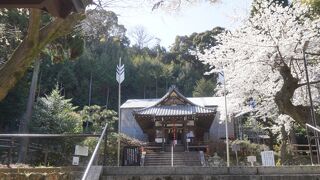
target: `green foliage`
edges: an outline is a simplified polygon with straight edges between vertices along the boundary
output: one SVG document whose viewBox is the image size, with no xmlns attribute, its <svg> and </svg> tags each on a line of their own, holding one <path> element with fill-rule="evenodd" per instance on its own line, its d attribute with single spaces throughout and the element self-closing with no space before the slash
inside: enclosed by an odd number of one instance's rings
<svg viewBox="0 0 320 180">
<path fill-rule="evenodd" d="M 82 121 L 89 121 L 93 123 L 93 127 L 92 127 L 91 131 L 99 134 L 105 125 L 105 123 L 108 123 L 108 132 L 113 132 L 115 129 L 117 119 L 118 120 L 116 112 L 112 110 L 108 110 L 97 105 L 92 105 L 94 106 L 85 106 L 80 112 Z"/>
<path fill-rule="evenodd" d="M 61 94 L 57 86 L 50 94 L 45 97 L 40 98 L 37 102 L 34 109 L 34 113 L 30 125 L 30 130 L 35 133 L 54 133 L 58 134 L 63 133 L 74 133 L 79 132 L 80 128 L 80 123 L 78 114 L 74 112 L 76 108 L 72 104 L 70 99 L 65 99 Z"/>
<path fill-rule="evenodd" d="M 78 58 L 79 57 L 83 54 L 84 50 L 84 40 L 82 35 L 77 32 L 75 32 L 68 35 L 59 38 L 54 41 L 43 50 L 43 54 L 44 53 L 50 57 L 52 62 L 57 63 Z"/>
<path fill-rule="evenodd" d="M 265 145 L 261 144 L 256 144 L 251 142 L 247 140 L 236 140 L 232 142 L 231 145 L 233 144 L 237 144 L 240 145 L 240 150 L 243 155 L 258 155 L 256 156 L 260 155 L 260 152 L 264 150 L 266 147 Z"/>
<path fill-rule="evenodd" d="M 203 78 L 198 81 L 197 81 L 195 89 L 194 87 L 193 96 L 196 97 L 209 97 L 214 95 L 215 93 L 214 89 L 215 91 L 216 86 L 211 80 L 207 80 Z"/>
<path fill-rule="evenodd" d="M 79 133 L 81 130 L 81 124 L 80 117 L 75 111 L 77 107 L 73 106 L 70 99 L 65 99 L 65 97 L 60 94 L 60 89 L 56 86 L 49 95 L 47 95 L 38 99 L 34 108 L 34 111 L 30 125 L 30 133 L 52 134 L 73 133 Z M 52 165 L 63 165 L 70 164 L 70 158 L 74 151 L 74 147 L 77 142 L 79 142 L 79 139 L 71 138 L 59 138 L 57 139 L 36 139 L 31 142 L 33 142 L 40 145 L 48 150 L 49 154 L 48 159 L 48 163 Z M 36 154 L 28 154 L 33 158 L 31 163 L 36 163 L 43 162 L 43 157 L 38 153 Z"/>
<path fill-rule="evenodd" d="M 260 156 L 260 152 L 265 150 L 267 148 L 266 145 L 262 144 L 259 144 L 253 143 L 247 140 L 236 140 L 231 143 L 231 147 L 234 144 L 238 144 L 240 147 L 240 151 L 238 152 L 239 162 L 242 162 L 239 164 L 244 164 L 248 163 L 247 161 L 247 156 L 256 156 L 257 158 L 257 162 L 261 162 Z M 250 164 L 246 164 L 248 165 Z"/>
<path fill-rule="evenodd" d="M 16 87 L 11 90 L 6 98 L 2 101 L 0 101 L 0 131 L 3 132 L 8 132 L 10 131 L 17 132 L 20 118 L 26 110 L 26 106 L 28 97 L 29 89 L 32 74 L 32 70 L 25 75 L 25 76 L 17 85 Z"/>
<path fill-rule="evenodd" d="M 2 64 L 1 61 L 6 61 L 10 56 L 14 50 L 20 43 L 22 40 L 23 36 L 26 32 L 28 25 L 28 10 L 26 9 L 0 9 L 0 61 L 0 65 Z"/>
<path fill-rule="evenodd" d="M 225 31 L 225 29 L 221 27 L 216 27 L 211 30 L 199 33 L 194 33 L 189 36 L 177 36 L 173 45 L 171 49 L 171 52 L 178 52 L 180 56 L 181 55 L 190 55 L 190 58 L 195 58 L 195 56 L 191 56 L 190 51 L 191 50 L 196 51 L 200 51 L 198 52 L 203 53 L 205 49 L 207 49 L 216 45 L 217 45 L 217 41 L 216 36 L 221 33 Z"/>
<path fill-rule="evenodd" d="M 117 164 L 117 156 L 118 142 L 118 138 L 120 138 L 122 148 L 126 146 L 140 146 L 144 143 L 136 139 L 130 137 L 124 134 L 120 134 L 113 132 L 108 131 L 107 137 L 107 141 L 106 162 L 107 166 L 116 166 Z M 77 144 L 82 145 L 84 145 L 89 147 L 89 152 L 93 152 L 95 147 L 97 143 L 97 139 L 95 138 L 88 138 L 83 141 L 83 142 Z M 105 141 L 103 141 L 99 149 L 98 154 L 100 156 L 98 159 L 100 164 L 104 163 L 103 162 L 103 154 L 105 145 Z"/>
<path fill-rule="evenodd" d="M 196 56 L 190 53 L 190 51 L 195 51 L 199 52 L 208 47 L 213 46 L 216 44 L 215 36 L 223 31 L 222 27 L 201 33 L 195 33 L 190 36 L 184 36 L 178 37 L 170 52 L 158 45 L 152 48 L 147 48 L 140 49 L 136 47 L 129 47 L 129 43 L 128 38 L 124 35 L 126 30 L 124 26 L 119 24 L 116 14 L 112 12 L 100 9 L 88 10 L 88 18 L 81 23 L 74 33 L 56 40 L 43 51 L 47 56 L 41 56 L 42 62 L 39 77 L 39 86 L 37 96 L 40 97 L 50 93 L 57 83 L 60 88 L 63 96 L 75 105 L 82 108 L 89 104 L 88 99 L 90 79 L 92 73 L 92 90 L 91 103 L 100 106 L 104 106 L 108 109 L 116 110 L 118 105 L 118 84 L 115 78 L 115 70 L 120 56 L 125 67 L 125 80 L 122 84 L 122 103 L 128 99 L 149 98 L 159 98 L 163 96 L 171 85 L 174 83 L 185 96 L 192 96 L 198 81 L 204 77 L 203 73 L 209 70 L 209 66 L 204 65 L 198 61 Z M 8 118 L 3 126 L 7 126 L 7 122 L 13 122 L 22 114 L 14 113 L 14 108 L 3 114 L 0 108 L 1 118 Z M 11 98 L 23 99 L 23 93 L 14 92 L 10 94 Z M 215 84 L 215 76 L 209 76 L 207 80 L 209 85 Z M 69 60 L 82 54 L 76 61 L 69 61 Z M 0 106 L 6 109 L 4 106 L 13 107 L 6 103 Z M 16 116 L 6 116 L 12 112 Z M 51 19 L 46 19 L 45 23 Z"/>
<path fill-rule="evenodd" d="M 311 5 L 315 13 L 320 14 L 320 1 L 318 0 L 301 0 L 302 2 L 307 4 Z"/>
<path fill-rule="evenodd" d="M 118 23 L 118 18 L 116 14 L 114 12 L 105 10 L 106 9 L 99 8 L 95 8 L 97 9 L 88 10 L 86 13 L 87 17 L 86 18 L 83 22 L 82 24 L 82 28 L 81 28 L 85 35 L 87 40 L 90 42 L 98 43 L 100 42 L 104 42 L 113 37 L 117 37 L 121 39 L 124 39 L 126 30 L 124 26 L 119 24 Z"/>
<path fill-rule="evenodd" d="M 215 46 L 217 41 L 216 36 L 224 31 L 224 29 L 220 27 L 216 27 L 209 31 L 206 31 L 202 33 L 194 33 L 189 36 L 177 36 L 173 45 L 170 52 L 163 56 L 162 61 L 166 63 L 174 62 L 178 67 L 177 71 L 173 71 L 173 76 L 176 77 L 176 84 L 179 88 L 181 92 L 183 92 L 187 96 L 191 96 L 195 86 L 196 86 L 196 82 L 202 78 L 204 73 L 210 70 L 209 66 L 201 63 L 196 55 L 198 53 L 203 53 L 205 49 Z M 216 78 L 212 74 L 209 78 L 215 83 Z"/>
</svg>

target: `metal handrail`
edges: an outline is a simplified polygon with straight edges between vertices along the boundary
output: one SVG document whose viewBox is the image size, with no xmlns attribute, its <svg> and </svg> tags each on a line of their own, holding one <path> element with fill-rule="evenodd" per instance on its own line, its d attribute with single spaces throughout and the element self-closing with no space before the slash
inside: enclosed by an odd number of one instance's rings
<svg viewBox="0 0 320 180">
<path fill-rule="evenodd" d="M 311 125 L 307 123 L 306 122 L 306 126 L 316 131 L 320 132 L 320 129 Z"/>
<path fill-rule="evenodd" d="M 309 136 L 308 128 L 311 128 L 313 130 L 316 137 L 315 142 L 316 140 L 316 147 L 317 157 L 318 163 L 320 163 L 320 159 L 319 144 L 318 134 L 320 131 L 320 129 L 307 123 L 305 124 L 306 126 L 306 132 L 309 146 L 310 156 L 311 164 L 313 164 L 313 157 L 312 153 L 313 153 L 311 142 L 311 139 L 314 139 L 310 137 Z"/>
<path fill-rule="evenodd" d="M 88 176 L 89 170 L 91 167 L 97 153 L 102 140 L 106 132 L 107 126 L 108 125 L 107 122 L 103 130 L 96 146 L 92 155 L 91 156 L 90 160 L 87 166 L 83 176 L 81 180 L 86 180 L 87 176 Z"/>
</svg>

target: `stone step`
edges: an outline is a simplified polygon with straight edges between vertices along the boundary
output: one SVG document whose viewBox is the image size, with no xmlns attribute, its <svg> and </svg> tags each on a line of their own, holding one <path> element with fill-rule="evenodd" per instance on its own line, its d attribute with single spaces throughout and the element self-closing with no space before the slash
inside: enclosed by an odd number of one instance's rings
<svg viewBox="0 0 320 180">
<path fill-rule="evenodd" d="M 156 161 L 161 162 L 171 162 L 171 159 L 148 159 L 144 161 L 146 162 L 144 163 L 149 162 L 158 162 Z M 200 160 L 197 159 L 193 159 L 189 160 L 183 159 L 173 159 L 173 161 L 178 162 L 196 162 Z"/>
<path fill-rule="evenodd" d="M 201 165 L 199 161 L 186 161 L 188 162 L 184 161 L 173 161 L 173 164 L 182 164 L 180 165 L 186 164 L 186 165 L 190 164 Z M 145 162 L 145 165 L 156 164 L 171 164 L 171 161 L 161 162 L 154 161 L 152 162 Z"/>
<path fill-rule="evenodd" d="M 173 159 L 174 166 L 201 166 L 201 160 L 200 162 L 199 152 L 177 152 L 173 153 Z M 171 156 L 172 154 L 169 152 L 153 152 L 151 153 L 147 153 L 146 156 L 144 164 L 144 166 L 171 166 Z"/>
<path fill-rule="evenodd" d="M 175 152 L 172 154 L 184 156 L 185 155 L 197 155 L 200 153 L 196 152 Z M 149 152 L 146 154 L 151 155 L 171 155 L 171 152 Z"/>
<path fill-rule="evenodd" d="M 171 158 L 149 158 L 145 159 L 145 162 L 156 161 L 171 161 Z M 174 161 L 199 161 L 199 159 L 191 159 L 177 158 L 173 158 Z"/>
<path fill-rule="evenodd" d="M 185 167 L 194 166 L 201 167 L 201 165 L 199 164 L 175 164 L 172 166 L 177 167 Z M 156 166 L 162 167 L 167 166 L 171 167 L 171 164 L 147 164 L 149 165 L 144 165 L 149 167 Z"/>
<path fill-rule="evenodd" d="M 201 163 L 197 162 L 174 162 L 173 165 L 176 166 L 201 166 Z M 171 162 L 149 162 L 144 164 L 146 165 L 144 166 L 162 166 L 160 165 L 167 166 L 171 166 Z"/>
</svg>

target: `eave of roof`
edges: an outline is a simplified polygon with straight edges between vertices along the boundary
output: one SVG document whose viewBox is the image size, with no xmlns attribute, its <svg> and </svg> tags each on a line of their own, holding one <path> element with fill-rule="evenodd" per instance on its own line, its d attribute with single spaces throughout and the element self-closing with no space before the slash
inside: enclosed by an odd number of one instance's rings
<svg viewBox="0 0 320 180">
<path fill-rule="evenodd" d="M 178 105 L 176 106 L 153 106 L 134 111 L 134 115 L 143 116 L 151 116 L 149 115 L 158 116 L 181 116 L 199 114 L 210 114 L 215 113 L 215 109 L 207 108 L 195 105 Z"/>
<path fill-rule="evenodd" d="M 211 107 L 224 106 L 224 97 L 188 97 L 187 99 L 193 103 L 199 106 L 207 107 Z M 121 109 L 125 109 L 130 108 L 134 109 L 141 108 L 149 107 L 154 105 L 161 99 L 130 99 L 121 105 Z"/>
</svg>

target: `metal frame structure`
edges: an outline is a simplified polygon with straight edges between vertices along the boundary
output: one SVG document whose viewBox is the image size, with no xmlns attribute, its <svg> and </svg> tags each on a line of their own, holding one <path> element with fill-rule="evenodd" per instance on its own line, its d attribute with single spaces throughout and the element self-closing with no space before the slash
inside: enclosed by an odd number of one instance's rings
<svg viewBox="0 0 320 180">
<path fill-rule="evenodd" d="M 310 160 L 312 165 L 314 164 L 313 159 L 313 154 L 314 150 L 312 148 L 312 140 L 316 140 L 314 141 L 317 142 L 319 141 L 319 137 L 318 134 L 320 133 L 320 129 L 311 125 L 307 123 L 306 124 L 306 131 L 309 147 Z M 316 149 L 318 164 L 319 162 L 319 149 L 316 143 Z M 311 136 L 310 135 L 310 131 L 307 129 L 311 129 L 313 131 L 314 135 L 313 137 Z M 318 133 L 315 133 L 316 132 Z"/>
<path fill-rule="evenodd" d="M 317 137 L 315 140 L 317 156 L 317 162 L 319 165 L 320 161 L 320 157 L 319 138 L 318 139 L 320 130 L 316 128 L 317 126 L 316 118 L 314 109 L 312 97 L 311 93 L 311 89 L 310 84 L 308 72 L 307 65 L 306 55 L 307 53 L 305 52 L 309 44 L 309 41 L 306 41 L 303 46 L 302 52 L 303 54 L 304 65 L 306 76 L 308 93 L 310 104 L 310 119 L 312 123 L 312 126 L 308 124 L 306 124 L 306 129 L 307 131 L 308 127 L 312 129 L 315 137 Z M 313 164 L 312 157 L 312 152 L 310 152 L 311 159 L 311 163 Z M 309 143 L 311 146 L 311 142 L 308 137 Z M 307 132 L 307 136 L 309 137 L 308 130 Z"/>
</svg>

